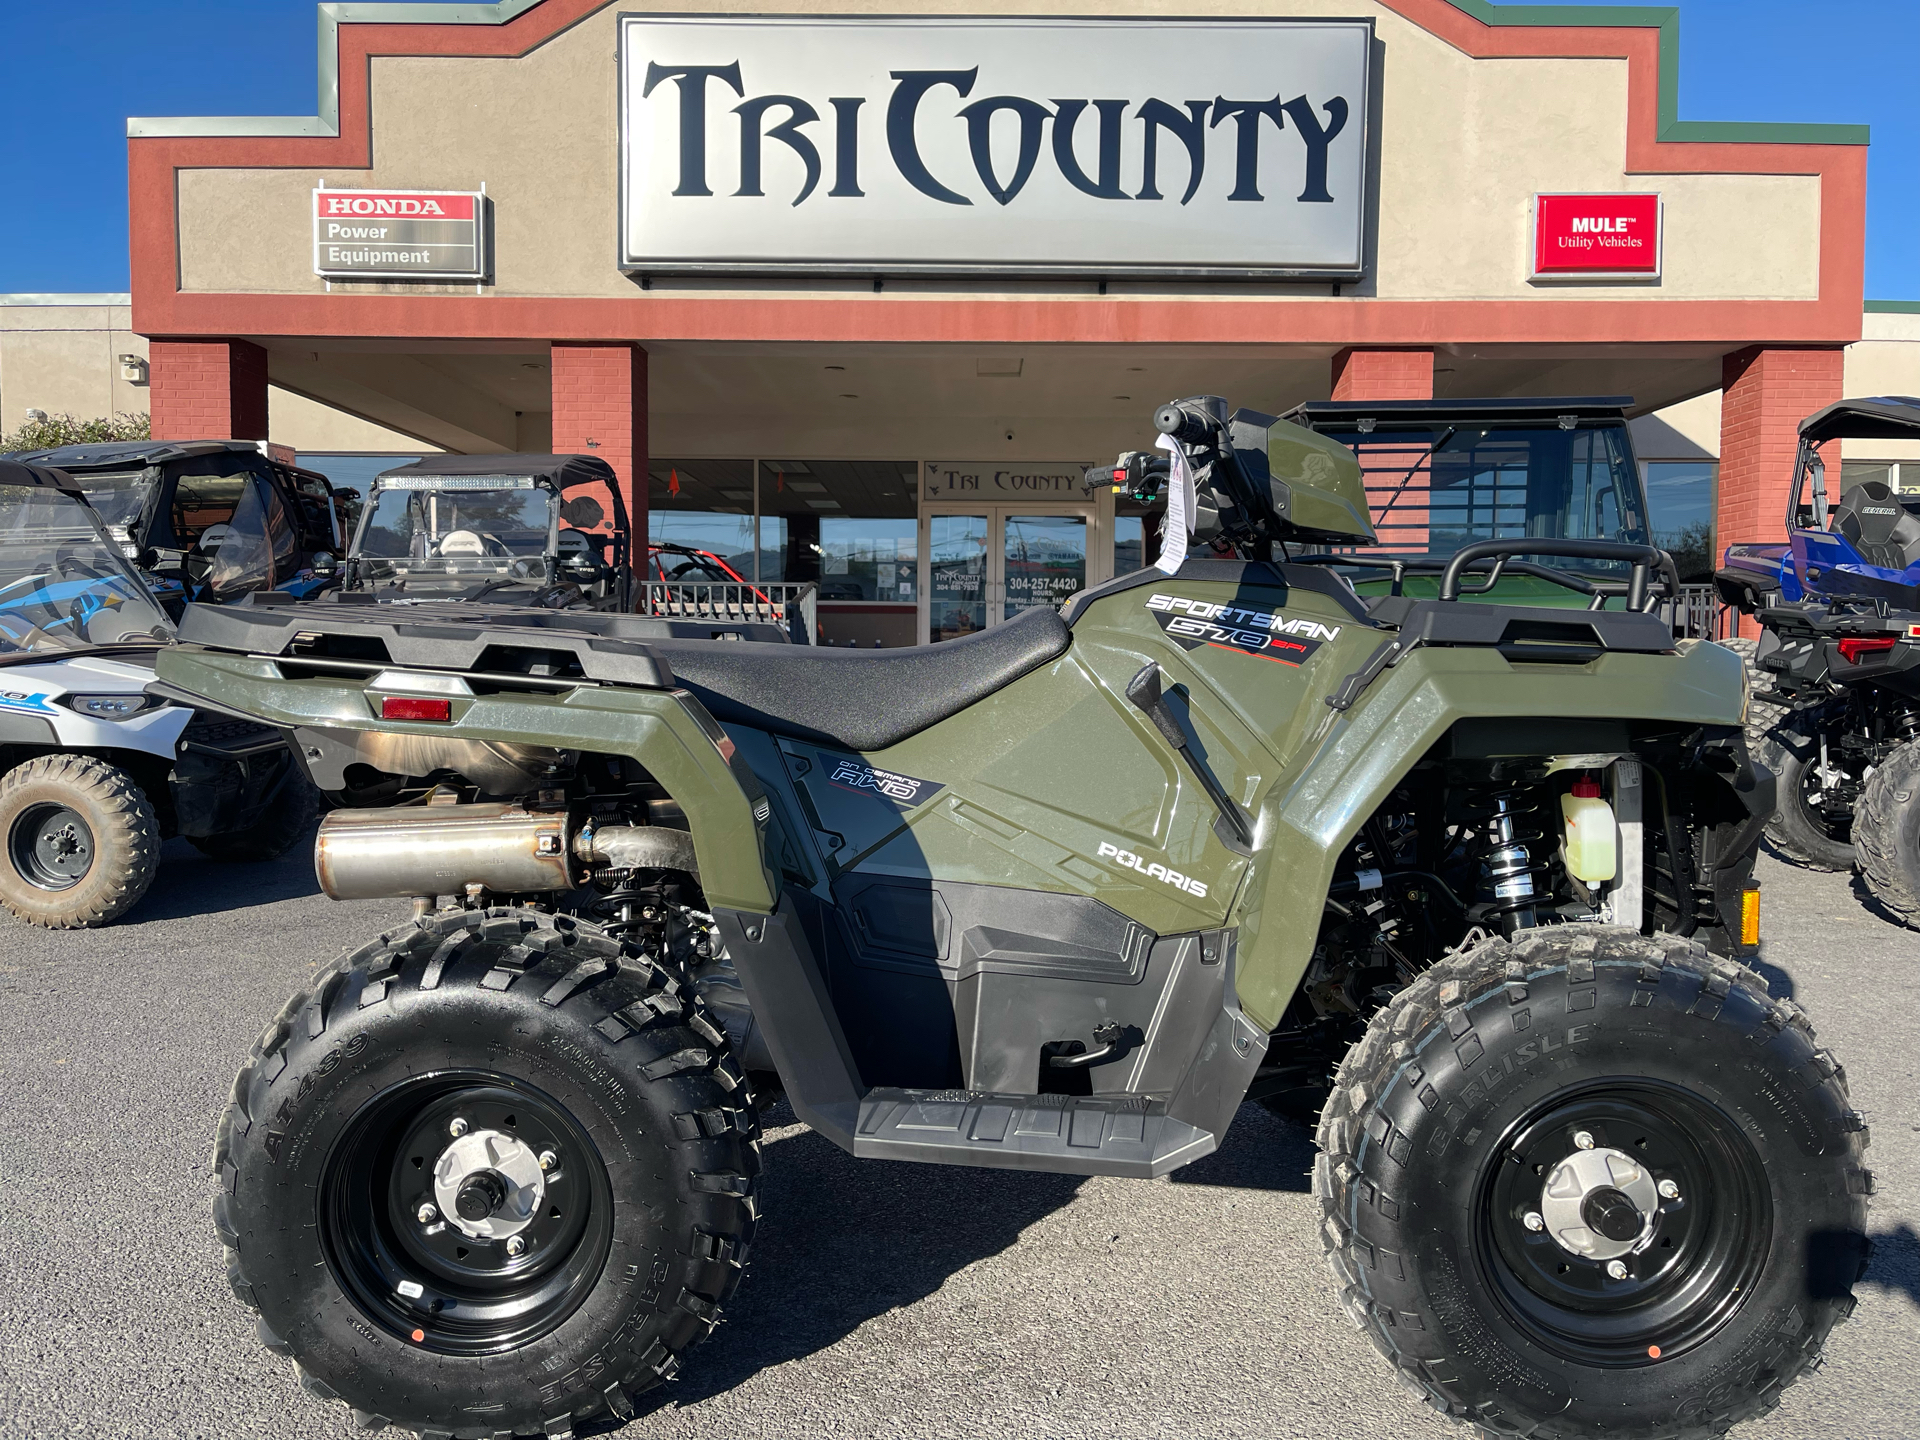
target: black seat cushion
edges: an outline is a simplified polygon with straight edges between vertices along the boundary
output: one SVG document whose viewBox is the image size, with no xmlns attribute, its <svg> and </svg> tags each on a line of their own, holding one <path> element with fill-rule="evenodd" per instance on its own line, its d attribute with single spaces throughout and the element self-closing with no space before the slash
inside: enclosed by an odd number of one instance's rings
<svg viewBox="0 0 1920 1440">
<path fill-rule="evenodd" d="M 857 751 L 882 750 L 980 701 L 1030 671 L 1060 656 L 1067 648 L 1071 632 L 1051 607 L 1038 607 L 976 635 L 924 647 L 873 651 L 717 641 L 649 641 L 649 647 L 669 662 L 675 677 L 718 719 Z"/>
<path fill-rule="evenodd" d="M 1833 510 L 1829 528 L 1848 540 L 1868 564 L 1901 571 L 1920 560 L 1920 519 L 1903 505 L 1902 498 L 1881 481 L 1864 481 L 1848 489 Z"/>
</svg>

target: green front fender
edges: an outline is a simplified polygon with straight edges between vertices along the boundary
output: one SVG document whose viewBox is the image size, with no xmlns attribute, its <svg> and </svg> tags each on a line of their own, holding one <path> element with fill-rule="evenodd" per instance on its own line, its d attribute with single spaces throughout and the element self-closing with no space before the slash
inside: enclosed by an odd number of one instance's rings
<svg viewBox="0 0 1920 1440">
<path fill-rule="evenodd" d="M 1351 711 L 1329 714 L 1303 748 L 1304 762 L 1290 768 L 1262 800 L 1260 822 L 1264 854 L 1235 900 L 1228 922 L 1241 927 L 1236 982 L 1243 1009 L 1270 1029 L 1277 1025 L 1311 959 L 1336 862 L 1361 827 L 1416 764 L 1462 719 L 1614 719 L 1683 725 L 1740 726 L 1745 692 L 1740 657 L 1712 643 L 1689 641 L 1674 655 L 1610 654 L 1582 666 L 1511 664 L 1496 649 L 1419 648 L 1374 682 Z"/>
<path fill-rule="evenodd" d="M 452 722 L 405 723 L 379 719 L 372 696 L 355 683 L 338 675 L 312 679 L 288 678 L 275 661 L 175 646 L 158 653 L 158 679 L 190 695 L 214 697 L 214 708 L 239 711 L 280 727 L 384 732 L 586 751 L 629 758 L 646 770 L 684 810 L 692 833 L 702 886 L 709 906 L 770 914 L 778 897 L 777 879 L 766 863 L 761 824 L 754 816 L 755 801 L 710 736 L 722 733 L 687 692 L 586 685 L 568 691 L 500 693 L 451 697 Z"/>
</svg>

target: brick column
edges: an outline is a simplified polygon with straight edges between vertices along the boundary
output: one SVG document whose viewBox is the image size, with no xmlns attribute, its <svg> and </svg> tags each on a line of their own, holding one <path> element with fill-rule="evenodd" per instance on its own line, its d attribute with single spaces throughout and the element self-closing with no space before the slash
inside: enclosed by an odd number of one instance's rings
<svg viewBox="0 0 1920 1440">
<path fill-rule="evenodd" d="M 1785 538 L 1785 512 L 1798 446 L 1798 425 L 1804 418 L 1843 395 L 1844 350 L 1838 347 L 1818 349 L 1779 349 L 1752 347 L 1729 354 L 1723 361 L 1723 412 L 1714 542 L 1716 565 L 1730 543 L 1781 543 Z M 1823 447 L 1830 497 L 1839 497 L 1840 446 L 1836 443 Z M 1751 635 L 1759 633 L 1749 620 L 1740 633 Z"/>
<path fill-rule="evenodd" d="M 149 345 L 151 424 L 154 438 L 179 441 L 207 439 L 268 440 L 268 356 L 260 346 L 242 339 L 184 340 L 155 338 Z"/>
<path fill-rule="evenodd" d="M 1434 352 L 1429 349 L 1372 349 L 1348 348 L 1337 352 L 1332 363 L 1332 400 L 1433 399 Z"/>
<path fill-rule="evenodd" d="M 631 526 L 631 558 L 636 574 L 644 575 L 648 529 L 648 353 L 637 345 L 555 341 L 551 347 L 554 453 L 595 454 L 609 463 L 618 475 Z"/>
</svg>

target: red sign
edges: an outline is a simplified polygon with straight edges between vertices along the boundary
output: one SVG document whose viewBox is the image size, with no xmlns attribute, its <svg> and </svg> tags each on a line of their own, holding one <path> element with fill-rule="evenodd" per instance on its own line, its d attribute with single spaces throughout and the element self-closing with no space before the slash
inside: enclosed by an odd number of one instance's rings
<svg viewBox="0 0 1920 1440">
<path fill-rule="evenodd" d="M 485 275 L 484 194 L 469 192 L 331 190 L 323 188 L 313 191 L 314 267 L 317 274 L 332 279 L 479 280 Z"/>
<path fill-rule="evenodd" d="M 1662 269 L 1662 205 L 1660 195 L 1651 193 L 1542 195 L 1536 196 L 1533 275 L 1537 278 L 1633 277 L 1658 278 Z"/>
</svg>

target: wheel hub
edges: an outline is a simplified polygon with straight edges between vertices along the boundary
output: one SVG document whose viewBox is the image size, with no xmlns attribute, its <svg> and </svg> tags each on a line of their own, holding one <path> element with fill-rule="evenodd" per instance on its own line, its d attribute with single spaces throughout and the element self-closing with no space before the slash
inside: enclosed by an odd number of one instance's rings
<svg viewBox="0 0 1920 1440">
<path fill-rule="evenodd" d="M 40 889 L 56 891 L 73 888 L 88 874 L 94 858 L 94 837 L 82 815 L 65 805 L 50 804 L 32 807 L 16 819 L 11 840 L 12 859 L 17 872 Z"/>
<path fill-rule="evenodd" d="M 1609 1148 L 1578 1149 L 1552 1169 L 1543 1188 L 1540 1209 L 1547 1233 L 1566 1251 L 1587 1260 L 1608 1261 L 1642 1250 L 1652 1241 L 1660 1203 L 1656 1180 L 1646 1168 L 1625 1152 Z"/>
<path fill-rule="evenodd" d="M 462 1232 L 476 1239 L 501 1240 L 516 1235 L 530 1223 L 545 1198 L 545 1177 L 536 1152 L 514 1136 L 490 1129 L 466 1133 L 453 1141 L 440 1156 L 434 1167 L 434 1192 L 441 1213 Z"/>
</svg>

